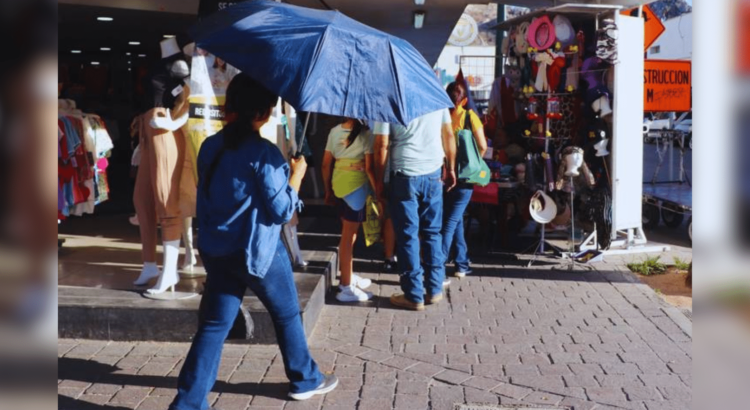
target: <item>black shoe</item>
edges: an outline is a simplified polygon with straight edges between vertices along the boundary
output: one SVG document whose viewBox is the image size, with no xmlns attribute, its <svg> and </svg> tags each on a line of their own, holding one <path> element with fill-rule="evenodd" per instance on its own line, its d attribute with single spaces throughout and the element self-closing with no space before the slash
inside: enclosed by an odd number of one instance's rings
<svg viewBox="0 0 750 410">
<path fill-rule="evenodd" d="M 383 272 L 388 273 L 392 273 L 396 271 L 397 269 L 397 262 L 393 261 L 391 261 L 385 260 L 382 267 Z"/>
</svg>

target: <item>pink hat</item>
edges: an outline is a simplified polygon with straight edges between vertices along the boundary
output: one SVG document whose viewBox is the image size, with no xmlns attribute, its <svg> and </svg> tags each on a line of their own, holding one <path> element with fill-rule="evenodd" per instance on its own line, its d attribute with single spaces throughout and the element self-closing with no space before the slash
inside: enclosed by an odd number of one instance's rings
<svg viewBox="0 0 750 410">
<path fill-rule="evenodd" d="M 548 49 L 554 44 L 556 40 L 555 27 L 546 15 L 534 20 L 529 27 L 527 34 L 527 38 L 530 46 L 540 51 Z"/>
</svg>

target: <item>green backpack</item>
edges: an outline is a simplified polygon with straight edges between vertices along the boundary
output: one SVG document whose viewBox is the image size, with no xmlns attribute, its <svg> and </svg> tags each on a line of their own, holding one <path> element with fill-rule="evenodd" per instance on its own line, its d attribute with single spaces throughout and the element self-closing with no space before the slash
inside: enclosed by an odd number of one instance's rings
<svg viewBox="0 0 750 410">
<path fill-rule="evenodd" d="M 456 136 L 458 145 L 457 154 L 458 179 L 463 180 L 468 183 L 484 186 L 489 185 L 491 173 L 488 166 L 480 154 L 471 129 L 471 123 L 470 112 L 467 110 L 464 129 L 460 130 Z"/>
</svg>

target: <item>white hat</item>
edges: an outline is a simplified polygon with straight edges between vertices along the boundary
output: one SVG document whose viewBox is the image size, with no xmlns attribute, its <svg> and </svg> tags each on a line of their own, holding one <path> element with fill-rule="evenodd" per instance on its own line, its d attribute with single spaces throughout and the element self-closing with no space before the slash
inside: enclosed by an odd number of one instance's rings
<svg viewBox="0 0 750 410">
<path fill-rule="evenodd" d="M 607 116 L 612 114 L 612 109 L 611 109 L 608 97 L 605 95 L 603 95 L 592 103 L 592 109 L 594 112 L 599 114 L 600 118 Z"/>
<path fill-rule="evenodd" d="M 532 218 L 537 222 L 542 224 L 546 224 L 552 221 L 557 215 L 557 208 L 556 204 L 552 198 L 539 189 L 532 197 L 529 206 L 529 210 Z"/>
<path fill-rule="evenodd" d="M 593 145 L 596 150 L 596 152 L 595 156 L 598 157 L 603 157 L 609 155 L 610 153 L 607 148 L 609 139 L 605 138 Z"/>
<path fill-rule="evenodd" d="M 173 36 L 172 38 L 165 39 L 160 42 L 161 52 L 161 57 L 162 59 L 170 57 L 176 54 L 182 53 L 176 40 Z"/>
<path fill-rule="evenodd" d="M 576 40 L 576 34 L 573 29 L 572 25 L 569 19 L 563 15 L 556 15 L 553 20 L 553 24 L 555 27 L 555 32 L 557 39 L 563 47 L 571 46 Z"/>
</svg>

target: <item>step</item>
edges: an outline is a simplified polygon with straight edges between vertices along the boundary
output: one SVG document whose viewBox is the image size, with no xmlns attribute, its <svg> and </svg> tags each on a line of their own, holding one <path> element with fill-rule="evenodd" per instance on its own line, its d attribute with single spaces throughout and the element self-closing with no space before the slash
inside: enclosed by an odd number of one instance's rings
<svg viewBox="0 0 750 410">
<path fill-rule="evenodd" d="M 197 328 L 200 296 L 191 299 L 170 301 L 159 301 L 146 298 L 133 289 L 116 289 L 88 286 L 70 286 L 71 279 L 61 283 L 58 291 L 59 299 L 59 312 L 58 337 L 63 338 L 90 339 L 120 341 L 152 341 L 187 342 L 191 340 Z M 294 274 L 305 333 L 309 338 L 325 303 L 325 294 L 330 284 L 331 272 L 338 268 L 336 252 L 323 251 L 303 251 L 304 258 L 310 263 L 304 270 L 297 269 Z M 228 339 L 236 342 L 254 344 L 276 344 L 275 334 L 270 316 L 258 298 L 248 291 L 242 303 L 254 321 L 254 337 L 246 339 L 245 321 L 240 312 Z M 192 280 L 194 290 L 202 289 L 202 280 Z"/>
</svg>

